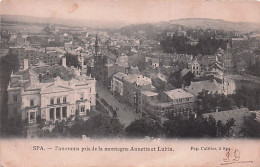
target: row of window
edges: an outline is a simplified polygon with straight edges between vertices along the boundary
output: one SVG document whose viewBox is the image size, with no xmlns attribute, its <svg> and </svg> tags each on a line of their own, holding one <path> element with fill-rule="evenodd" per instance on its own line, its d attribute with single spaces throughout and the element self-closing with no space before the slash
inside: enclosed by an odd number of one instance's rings
<svg viewBox="0 0 260 167">
<path fill-rule="evenodd" d="M 190 100 L 190 98 L 187 98 L 183 99 L 176 99 L 175 103 L 176 101 L 176 103 L 189 102 Z M 185 99 L 186 99 L 186 100 L 185 101 Z"/>
<path fill-rule="evenodd" d="M 61 102 L 61 98 L 59 97 L 57 97 L 57 102 L 56 100 L 57 103 L 55 104 L 60 104 Z M 54 98 L 51 98 L 50 100 L 50 104 L 53 105 L 54 103 Z M 67 97 L 63 97 L 63 103 L 67 103 Z"/>
</svg>

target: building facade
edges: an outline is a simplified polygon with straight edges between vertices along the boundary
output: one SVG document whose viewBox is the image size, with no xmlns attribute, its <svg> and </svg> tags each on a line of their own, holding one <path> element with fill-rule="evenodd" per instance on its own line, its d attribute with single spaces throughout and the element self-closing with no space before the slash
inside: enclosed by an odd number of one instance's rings
<svg viewBox="0 0 260 167">
<path fill-rule="evenodd" d="M 23 68 L 24 64 L 23 64 L 25 59 L 29 60 L 28 61 L 28 65 L 30 66 L 30 65 L 34 66 L 35 65 L 41 61 L 46 64 L 51 66 L 59 63 L 60 59 L 61 58 L 59 53 L 54 51 L 49 52 L 43 51 L 43 52 L 37 49 L 33 48 L 15 47 L 10 47 L 9 51 L 10 53 L 18 56 L 19 64 L 21 69 Z"/>
<path fill-rule="evenodd" d="M 64 66 L 52 66 L 42 65 L 42 66 L 26 68 L 11 75 L 11 80 L 8 87 L 8 117 L 13 117 L 20 116 L 24 120 L 28 122 L 28 124 L 37 123 L 37 120 L 43 120 L 53 122 L 65 120 L 72 116 L 85 116 L 95 110 L 96 100 L 95 80 L 89 77 L 81 76 L 75 69 Z"/>
</svg>

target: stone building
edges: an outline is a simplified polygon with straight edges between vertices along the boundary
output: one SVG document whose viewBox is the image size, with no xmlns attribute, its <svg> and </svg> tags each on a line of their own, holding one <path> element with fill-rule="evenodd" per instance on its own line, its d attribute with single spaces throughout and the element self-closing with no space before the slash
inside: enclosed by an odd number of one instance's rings
<svg viewBox="0 0 260 167">
<path fill-rule="evenodd" d="M 11 79 L 7 89 L 8 93 L 8 117 L 21 117 L 21 119 L 29 124 L 37 123 L 37 120 L 43 120 L 53 122 L 65 120 L 72 116 L 86 116 L 90 112 L 95 111 L 96 99 L 95 80 L 89 77 L 80 75 L 80 71 L 73 67 L 66 67 L 66 58 L 64 57 L 62 62 L 62 66 L 57 65 L 49 66 L 43 63 L 36 65 L 38 66 L 28 67 L 26 61 L 23 69 L 11 74 Z"/>
<path fill-rule="evenodd" d="M 55 51 L 49 51 L 47 52 L 45 48 L 45 51 L 41 51 L 35 48 L 14 47 L 10 47 L 9 51 L 10 53 L 18 56 L 19 64 L 21 69 L 23 68 L 24 64 L 23 64 L 25 59 L 29 60 L 28 61 L 28 65 L 31 66 L 31 65 L 33 66 L 41 61 L 46 64 L 51 66 L 52 65 L 58 64 L 58 63 L 60 60 L 60 53 Z"/>
</svg>

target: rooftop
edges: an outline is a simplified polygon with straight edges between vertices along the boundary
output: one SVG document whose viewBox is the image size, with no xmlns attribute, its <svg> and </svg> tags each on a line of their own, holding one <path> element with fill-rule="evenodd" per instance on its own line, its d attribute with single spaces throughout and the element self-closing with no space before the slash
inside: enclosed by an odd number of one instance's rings
<svg viewBox="0 0 260 167">
<path fill-rule="evenodd" d="M 189 98 L 193 97 L 193 95 L 189 93 L 182 89 L 173 89 L 175 90 L 166 91 L 165 93 L 172 99 L 178 99 L 185 98 Z"/>
<path fill-rule="evenodd" d="M 159 94 L 154 92 L 148 91 L 142 91 L 142 95 L 143 94 L 147 96 L 157 96 Z"/>
<path fill-rule="evenodd" d="M 11 75 L 10 88 L 15 88 L 22 87 L 26 89 L 37 89 L 54 82 L 70 82 L 76 85 L 85 84 L 89 83 L 92 78 L 85 76 L 80 76 L 79 73 L 78 69 L 77 69 L 73 67 L 65 67 L 57 65 L 51 66 L 41 65 L 40 67 L 40 65 L 36 67 L 30 67 L 29 69 L 25 70 L 20 70 L 17 72 Z"/>
<path fill-rule="evenodd" d="M 215 79 L 212 81 L 208 80 L 195 82 L 191 82 L 190 86 L 187 88 L 188 92 L 194 93 L 197 94 L 203 90 L 208 90 L 210 92 L 217 92 L 222 91 L 222 85 L 218 83 L 217 82 Z"/>
</svg>

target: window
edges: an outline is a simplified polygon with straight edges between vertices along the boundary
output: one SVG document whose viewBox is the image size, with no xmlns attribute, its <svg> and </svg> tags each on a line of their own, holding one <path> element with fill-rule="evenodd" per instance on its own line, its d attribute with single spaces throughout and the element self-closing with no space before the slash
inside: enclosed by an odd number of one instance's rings
<svg viewBox="0 0 260 167">
<path fill-rule="evenodd" d="M 51 98 L 50 100 L 50 104 L 53 105 L 54 103 L 54 98 Z"/>
<path fill-rule="evenodd" d="M 60 97 L 58 97 L 57 100 L 57 104 L 60 104 Z"/>
<path fill-rule="evenodd" d="M 63 97 L 63 103 L 66 103 L 67 102 L 66 97 Z"/>
<path fill-rule="evenodd" d="M 186 100 L 188 103 L 190 99 L 188 98 L 186 98 Z"/>
<path fill-rule="evenodd" d="M 91 92 L 91 87 L 90 89 L 90 94 Z"/>
<path fill-rule="evenodd" d="M 83 100 L 84 98 L 84 94 L 82 92 L 80 95 L 80 99 Z"/>
<path fill-rule="evenodd" d="M 34 106 L 34 100 L 32 98 L 30 101 L 30 106 Z"/>
<path fill-rule="evenodd" d="M 14 95 L 13 97 L 13 101 L 16 102 L 17 102 L 17 95 Z"/>
<path fill-rule="evenodd" d="M 84 112 L 85 110 L 85 106 L 81 106 L 81 112 Z"/>
</svg>

